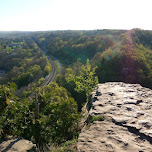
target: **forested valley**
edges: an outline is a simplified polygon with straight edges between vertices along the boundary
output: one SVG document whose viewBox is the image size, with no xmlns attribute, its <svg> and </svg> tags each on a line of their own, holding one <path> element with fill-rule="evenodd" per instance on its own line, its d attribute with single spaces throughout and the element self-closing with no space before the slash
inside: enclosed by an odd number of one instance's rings
<svg viewBox="0 0 152 152">
<path fill-rule="evenodd" d="M 80 128 L 80 122 L 83 117 L 82 107 L 84 106 L 89 99 L 90 94 L 98 83 L 113 82 L 137 83 L 152 89 L 152 31 L 137 29 L 130 30 L 103 30 L 81 31 L 56 31 L 34 32 L 0 32 L 0 140 L 6 140 L 8 135 L 15 136 L 20 136 L 31 141 L 36 144 L 38 150 L 43 151 L 52 145 L 52 147 L 56 147 L 63 146 L 61 150 L 75 149 L 75 143 L 79 134 Z M 42 85 L 47 81 L 50 74 L 54 72 L 52 65 L 49 59 L 50 57 L 56 65 L 56 76 L 54 81 L 44 85 Z M 71 141 L 71 147 L 65 146 L 68 141 Z"/>
</svg>

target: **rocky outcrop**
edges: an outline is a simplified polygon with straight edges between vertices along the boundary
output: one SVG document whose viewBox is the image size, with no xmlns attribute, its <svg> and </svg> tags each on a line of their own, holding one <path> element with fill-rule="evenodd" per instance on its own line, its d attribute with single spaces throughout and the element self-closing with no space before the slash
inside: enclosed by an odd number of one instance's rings
<svg viewBox="0 0 152 152">
<path fill-rule="evenodd" d="M 95 121 L 88 125 L 86 124 L 79 136 L 78 143 L 77 147 L 79 152 L 152 152 L 152 90 L 143 87 L 138 84 L 127 84 L 119 82 L 110 82 L 112 83 L 98 84 L 96 89 L 92 93 L 88 105 L 89 113 L 89 117 L 92 116 L 103 115 L 106 119 L 103 121 Z"/>
<path fill-rule="evenodd" d="M 7 140 L 0 143 L 0 152 L 25 152 L 29 151 L 33 152 L 35 149 L 36 145 L 34 144 L 30 141 L 24 139 L 20 137 L 16 138 L 12 137 Z"/>
</svg>

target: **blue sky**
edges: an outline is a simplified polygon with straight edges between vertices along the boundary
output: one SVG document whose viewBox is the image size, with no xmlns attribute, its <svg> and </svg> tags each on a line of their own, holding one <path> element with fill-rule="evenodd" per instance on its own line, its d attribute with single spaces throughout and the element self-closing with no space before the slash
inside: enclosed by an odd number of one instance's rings
<svg viewBox="0 0 152 152">
<path fill-rule="evenodd" d="M 140 28 L 150 30 L 152 30 L 151 12 L 151 8 L 152 4 L 151 0 L 125 0 L 127 1 L 121 0 L 0 0 L 0 31 L 9 31 L 13 30 L 26 31 L 63 30 L 82 30 L 105 29 L 125 29 Z"/>
</svg>

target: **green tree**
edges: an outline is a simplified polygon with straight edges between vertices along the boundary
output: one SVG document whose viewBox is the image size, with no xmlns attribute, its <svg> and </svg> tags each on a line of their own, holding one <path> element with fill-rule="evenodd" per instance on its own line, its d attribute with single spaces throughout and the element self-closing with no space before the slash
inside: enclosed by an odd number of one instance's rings
<svg viewBox="0 0 152 152">
<path fill-rule="evenodd" d="M 89 62 L 89 61 L 88 59 L 86 65 L 82 65 L 80 69 L 80 73 L 76 73 L 72 72 L 71 73 L 69 69 L 68 71 L 69 71 L 66 75 L 66 78 L 65 78 L 68 83 L 73 82 L 74 82 L 76 87 L 75 86 L 75 91 L 77 91 L 79 93 L 85 92 L 87 98 L 88 100 L 89 94 L 93 91 L 94 87 L 98 84 L 98 78 L 99 77 L 95 76 L 95 71 L 97 67 L 92 67 Z"/>
<path fill-rule="evenodd" d="M 73 98 L 70 97 L 68 93 L 64 88 L 60 87 L 55 83 L 51 83 L 50 85 L 46 86 L 42 89 L 42 92 L 37 93 L 35 97 L 34 96 L 32 101 L 24 100 L 17 102 L 10 103 L 5 109 L 4 113 L 2 117 L 0 117 L 0 136 L 3 136 L 8 134 L 11 135 L 15 135 L 24 137 L 26 139 L 30 140 L 34 143 L 36 143 L 38 148 L 42 148 L 48 143 L 51 141 L 53 143 L 61 143 L 71 138 L 76 135 L 78 127 L 79 117 L 79 115 L 77 111 L 77 105 Z"/>
<path fill-rule="evenodd" d="M 50 73 L 51 69 L 51 67 L 47 65 L 48 66 L 45 66 L 44 70 L 44 74 L 47 75 Z"/>
<path fill-rule="evenodd" d="M 13 94 L 13 93 L 17 88 L 15 83 L 10 83 L 7 85 L 0 85 L 0 106 L 1 104 L 0 109 L 0 115 L 3 115 L 3 112 L 7 106 L 10 102 L 10 100 L 15 100 L 16 98 Z"/>
</svg>

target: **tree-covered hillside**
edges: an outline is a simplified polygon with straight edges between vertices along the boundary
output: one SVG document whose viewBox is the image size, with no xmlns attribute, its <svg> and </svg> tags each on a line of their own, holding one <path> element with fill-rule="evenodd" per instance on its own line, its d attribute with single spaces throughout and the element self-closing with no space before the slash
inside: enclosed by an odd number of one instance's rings
<svg viewBox="0 0 152 152">
<path fill-rule="evenodd" d="M 32 141 L 37 144 L 37 148 L 43 151 L 49 145 L 56 146 L 62 144 L 67 141 L 78 137 L 79 124 L 81 108 L 88 101 L 90 93 L 92 92 L 97 83 L 101 83 L 115 81 L 120 81 L 128 83 L 137 83 L 152 89 L 152 31 L 147 31 L 139 29 L 134 29 L 130 30 L 104 30 L 82 31 L 56 31 L 34 32 L 0 32 L 0 117 L 0 138 L 5 139 L 9 135 L 14 135 L 21 136 Z M 47 78 L 49 73 L 56 73 L 48 60 L 48 56 L 58 59 L 61 63 L 62 69 L 56 76 L 56 80 L 42 88 L 41 85 Z"/>
<path fill-rule="evenodd" d="M 41 46 L 43 46 L 45 41 L 47 47 L 48 53 L 49 54 L 54 56 L 59 59 L 65 65 L 70 65 L 77 61 L 79 57 L 83 63 L 85 63 L 87 59 L 91 59 L 97 52 L 102 52 L 106 50 L 108 48 L 112 46 L 118 41 L 120 41 L 120 35 L 126 31 L 120 30 L 121 31 L 113 30 L 96 30 L 94 31 L 62 31 L 50 32 L 34 33 L 33 36 L 36 42 Z"/>
<path fill-rule="evenodd" d="M 25 35 L 25 36 L 20 37 L 16 36 L 16 37 L 1 38 L 0 41 L 0 70 L 4 73 L 2 77 L 1 75 L 0 82 L 1 84 L 5 84 L 8 82 L 15 82 L 18 88 L 18 94 L 23 93 L 26 97 L 26 94 L 30 93 L 31 89 L 36 87 L 40 85 L 44 78 L 51 70 L 51 65 L 47 58 L 42 50 L 39 49 L 37 45 L 30 37 Z"/>
<path fill-rule="evenodd" d="M 97 73 L 100 82 L 117 81 L 121 81 L 129 83 L 138 83 L 142 85 L 147 87 L 152 88 L 152 52 L 151 48 L 152 46 L 151 41 L 152 43 L 152 36 L 151 38 L 152 32 L 150 31 L 143 31 L 138 29 L 134 29 L 130 31 L 128 31 L 122 35 L 122 38 L 119 45 L 116 47 L 111 47 L 102 53 L 100 53 L 96 54 L 92 60 L 92 63 L 96 64 L 98 66 Z"/>
<path fill-rule="evenodd" d="M 152 32 L 144 30 L 138 29 L 134 29 L 132 30 L 105 30 L 83 31 L 56 31 L 48 32 L 34 33 L 33 36 L 36 41 L 40 46 L 44 46 L 44 42 L 45 43 L 49 54 L 54 56 L 58 58 L 62 63 L 65 67 L 72 66 L 76 63 L 78 58 L 82 63 L 86 63 L 86 60 L 89 59 L 91 64 L 98 67 L 96 71 L 99 78 L 99 82 L 104 83 L 102 82 L 115 81 L 121 81 L 131 83 L 139 83 L 144 86 L 152 88 L 152 57 L 151 59 L 152 53 Z"/>
</svg>

